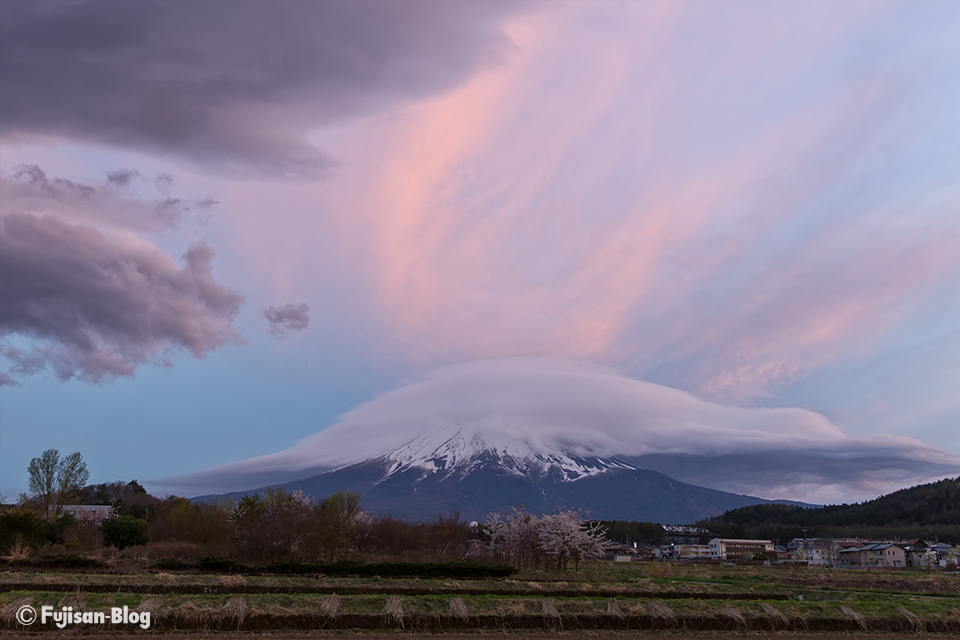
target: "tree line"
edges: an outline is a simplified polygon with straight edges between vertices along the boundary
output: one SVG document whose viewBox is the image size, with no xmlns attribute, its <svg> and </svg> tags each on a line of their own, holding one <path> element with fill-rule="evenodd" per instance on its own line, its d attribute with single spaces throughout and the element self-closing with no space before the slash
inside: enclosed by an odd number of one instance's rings
<svg viewBox="0 0 960 640">
<path fill-rule="evenodd" d="M 769 503 L 748 506 L 728 511 L 718 516 L 697 522 L 698 526 L 708 529 L 723 537 L 761 538 L 787 540 L 806 536 L 833 537 L 896 538 L 921 538 L 932 533 L 946 539 L 960 539 L 960 478 L 948 478 L 940 481 L 911 487 L 861 503 L 832 505 L 816 508 L 807 508 L 795 505 Z"/>
<path fill-rule="evenodd" d="M 232 500 L 201 504 L 176 495 L 161 499 L 151 495 L 136 481 L 81 485 L 90 476 L 79 453 L 62 458 L 56 450 L 49 450 L 29 464 L 31 495 L 22 495 L 19 507 L 0 514 L 0 552 L 19 557 L 45 547 L 76 554 L 99 554 L 104 547 L 124 548 L 147 545 L 159 557 L 194 561 L 201 557 L 220 557 L 247 563 L 331 563 L 352 560 L 458 561 L 493 562 L 507 561 L 519 567 L 566 569 L 571 560 L 577 569 L 580 559 L 601 556 L 606 539 L 600 523 L 587 523 L 577 511 L 565 511 L 539 516 L 517 510 L 505 516 L 493 514 L 483 524 L 471 526 L 455 510 L 426 522 L 405 522 L 389 514 L 373 515 L 363 511 L 361 494 L 341 491 L 320 499 L 278 488 Z M 109 509 L 68 511 L 66 504 L 109 505 Z"/>
</svg>

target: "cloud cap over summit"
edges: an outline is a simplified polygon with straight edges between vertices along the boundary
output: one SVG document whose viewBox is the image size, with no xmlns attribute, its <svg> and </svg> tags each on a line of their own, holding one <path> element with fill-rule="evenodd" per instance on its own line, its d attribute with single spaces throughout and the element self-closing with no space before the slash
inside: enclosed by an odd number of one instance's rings
<svg viewBox="0 0 960 640">
<path fill-rule="evenodd" d="M 408 442 L 456 425 L 467 437 L 476 432 L 494 449 L 522 443 L 538 454 L 562 451 L 584 456 L 626 456 L 681 480 L 734 492 L 758 494 L 762 497 L 827 501 L 854 493 L 868 496 L 911 480 L 920 481 L 956 472 L 960 467 L 960 458 L 908 438 L 887 436 L 849 437 L 819 413 L 795 408 L 739 408 L 703 401 L 686 392 L 626 377 L 609 368 L 550 358 L 506 358 L 438 368 L 418 382 L 387 393 L 342 415 L 336 425 L 305 439 L 286 451 L 222 466 L 178 481 L 187 486 L 241 485 L 246 477 L 285 470 L 305 472 L 335 467 L 379 456 Z"/>
</svg>

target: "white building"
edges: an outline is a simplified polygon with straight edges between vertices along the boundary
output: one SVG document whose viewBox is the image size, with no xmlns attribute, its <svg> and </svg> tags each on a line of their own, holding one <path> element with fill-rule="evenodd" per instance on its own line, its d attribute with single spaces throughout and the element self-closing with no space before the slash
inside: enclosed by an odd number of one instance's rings
<svg viewBox="0 0 960 640">
<path fill-rule="evenodd" d="M 752 560 L 755 554 L 775 551 L 772 540 L 738 539 L 728 539 L 714 538 L 709 542 L 710 558 L 724 560 Z"/>
</svg>

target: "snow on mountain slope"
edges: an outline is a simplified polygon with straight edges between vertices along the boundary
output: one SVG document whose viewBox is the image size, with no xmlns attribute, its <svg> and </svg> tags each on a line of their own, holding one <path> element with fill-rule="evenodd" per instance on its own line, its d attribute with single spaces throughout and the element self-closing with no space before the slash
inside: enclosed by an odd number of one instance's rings
<svg viewBox="0 0 960 640">
<path fill-rule="evenodd" d="M 494 465 L 506 472 L 517 476 L 535 479 L 550 474 L 558 481 L 571 481 L 596 475 L 612 469 L 637 469 L 638 467 L 623 460 L 576 456 L 557 449 L 547 452 L 523 442 L 505 443 L 498 447 L 489 445 L 479 432 L 470 433 L 458 426 L 452 426 L 429 436 L 417 438 L 385 454 L 380 458 L 388 463 L 385 479 L 396 474 L 418 469 L 425 475 L 432 473 L 465 476 L 478 467 Z"/>
</svg>

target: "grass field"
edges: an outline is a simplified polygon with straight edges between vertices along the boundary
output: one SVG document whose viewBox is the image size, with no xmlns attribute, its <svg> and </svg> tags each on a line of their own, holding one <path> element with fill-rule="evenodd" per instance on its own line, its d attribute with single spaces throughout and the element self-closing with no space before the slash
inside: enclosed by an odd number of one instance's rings
<svg viewBox="0 0 960 640">
<path fill-rule="evenodd" d="M 352 629 L 421 631 L 498 630 L 621 630 L 812 631 L 960 633 L 960 576 L 928 572 L 831 570 L 808 567 L 777 567 L 595 562 L 583 565 L 580 572 L 524 572 L 507 579 L 474 580 L 345 578 L 156 572 L 151 574 L 0 572 L 0 628 L 12 631 L 28 630 L 15 619 L 16 610 L 24 605 L 72 606 L 74 611 L 99 611 L 118 606 L 151 613 L 151 630 L 167 631 Z"/>
</svg>

